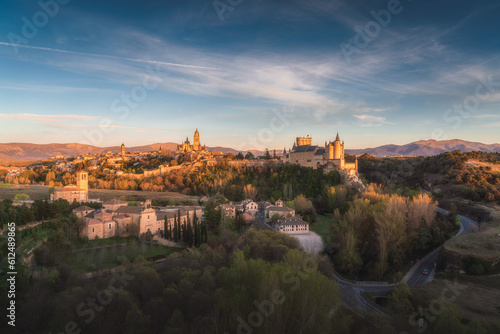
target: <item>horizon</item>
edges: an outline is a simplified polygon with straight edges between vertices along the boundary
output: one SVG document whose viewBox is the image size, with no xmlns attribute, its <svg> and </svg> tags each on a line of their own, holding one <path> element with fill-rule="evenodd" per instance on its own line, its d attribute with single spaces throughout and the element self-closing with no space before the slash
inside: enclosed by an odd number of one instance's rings
<svg viewBox="0 0 500 334">
<path fill-rule="evenodd" d="M 0 44 L 0 69 L 3 75 L 0 85 L 0 143 L 75 144 L 103 147 L 119 146 L 123 142 L 129 147 L 171 142 L 179 144 L 187 135 L 191 141 L 196 126 L 200 131 L 202 145 L 232 148 L 239 151 L 290 148 L 296 137 L 310 135 L 316 146 L 333 139 L 338 131 L 348 150 L 372 148 L 390 144 L 403 145 L 422 140 L 460 140 L 490 144 L 499 144 L 500 112 L 500 47 L 497 36 L 500 4 L 492 0 L 479 3 L 438 1 L 324 1 L 243 1 L 223 11 L 214 7 L 214 2 L 194 0 L 166 5 L 158 1 L 141 4 L 133 1 L 84 2 L 60 1 L 56 7 L 42 7 L 36 2 L 8 1 L 3 4 Z"/>
<path fill-rule="evenodd" d="M 500 142 L 487 143 L 476 141 L 469 141 L 456 138 L 451 139 L 442 140 L 428 139 L 422 139 L 411 142 L 401 144 L 391 143 L 386 143 L 381 145 L 369 147 L 356 148 L 346 147 L 346 151 L 357 150 L 365 150 L 387 146 L 394 145 L 399 146 L 403 146 L 419 142 L 428 142 L 432 141 L 437 142 L 443 142 L 464 141 L 470 143 L 482 144 L 490 146 L 495 145 L 500 145 Z M 57 143 L 53 142 L 49 143 L 18 142 L 7 142 L 5 143 L 0 143 L 0 145 L 25 144 L 38 145 L 88 145 L 90 144 L 70 142 L 64 143 L 63 142 Z M 124 143 L 126 148 L 133 148 L 137 147 L 158 145 L 167 144 L 173 144 L 178 145 L 183 142 L 153 142 L 155 143 L 150 143 L 135 145 L 127 145 Z M 242 151 L 259 151 L 264 152 L 267 148 L 269 151 L 276 150 L 282 150 L 278 147 L 269 146 L 261 149 L 257 149 L 241 150 Z M 204 145 L 211 149 L 216 148 L 232 149 L 238 151 L 236 148 L 229 146 L 213 145 L 201 144 Z M 110 148 L 120 148 L 122 143 L 119 144 L 106 146 L 94 146 L 94 147 L 103 149 Z M 325 145 L 317 144 L 313 141 L 313 145 L 317 145 L 322 147 Z M 287 152 L 290 147 L 286 147 Z"/>
</svg>

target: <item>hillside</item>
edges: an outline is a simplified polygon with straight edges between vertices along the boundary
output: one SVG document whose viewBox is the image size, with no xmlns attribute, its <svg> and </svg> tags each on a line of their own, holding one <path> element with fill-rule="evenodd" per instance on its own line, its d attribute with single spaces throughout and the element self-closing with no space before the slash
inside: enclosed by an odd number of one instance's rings
<svg viewBox="0 0 500 334">
<path fill-rule="evenodd" d="M 354 155 L 358 155 L 366 153 L 379 157 L 410 156 L 428 156 L 437 155 L 449 151 L 460 150 L 463 152 L 480 151 L 489 152 L 500 152 L 500 144 L 486 144 L 475 142 L 470 142 L 456 139 L 446 141 L 426 140 L 418 141 L 404 145 L 395 145 L 391 144 L 373 148 L 348 150 L 345 152 Z M 90 153 L 119 152 L 120 146 L 102 147 L 73 143 L 61 144 L 5 143 L 7 144 L 0 144 L 0 161 L 25 160 L 39 160 L 57 156 L 67 156 Z M 126 147 L 127 152 L 142 152 L 158 150 L 160 147 L 165 150 L 169 149 L 173 151 L 178 147 L 176 143 L 169 142 L 167 143 L 157 143 L 141 146 Z M 237 150 L 232 148 L 219 147 L 208 147 L 209 151 L 221 151 L 225 153 L 239 154 Z M 256 156 L 263 155 L 265 151 L 249 150 Z M 244 155 L 248 151 L 242 151 Z M 277 150 L 278 154 L 283 151 Z"/>
<path fill-rule="evenodd" d="M 104 153 L 108 151 L 115 153 L 120 152 L 121 146 L 101 147 L 74 143 L 62 144 L 43 144 L 21 143 L 7 143 L 5 144 L 0 144 L 0 161 L 8 162 L 15 160 L 41 160 L 57 156 L 68 156 L 91 153 Z M 161 147 L 162 149 L 175 151 L 178 144 L 170 142 L 166 143 L 156 143 L 148 145 L 138 146 L 126 147 L 126 152 L 144 152 L 157 150 Z M 231 148 L 221 147 L 212 147 L 208 151 L 221 151 L 224 153 L 231 153 L 236 154 L 239 152 Z M 253 155 L 261 155 L 265 152 L 252 150 Z M 246 154 L 246 150 L 242 153 Z"/>
<path fill-rule="evenodd" d="M 464 152 L 481 151 L 490 153 L 495 152 L 500 152 L 500 144 L 485 144 L 454 139 L 452 140 L 439 141 L 433 140 L 424 140 L 418 141 L 404 145 L 395 145 L 391 144 L 373 148 L 349 150 L 348 148 L 345 152 L 353 155 L 359 155 L 365 153 L 375 156 L 380 157 L 411 156 L 431 156 L 440 154 L 446 152 L 457 150 Z"/>
</svg>

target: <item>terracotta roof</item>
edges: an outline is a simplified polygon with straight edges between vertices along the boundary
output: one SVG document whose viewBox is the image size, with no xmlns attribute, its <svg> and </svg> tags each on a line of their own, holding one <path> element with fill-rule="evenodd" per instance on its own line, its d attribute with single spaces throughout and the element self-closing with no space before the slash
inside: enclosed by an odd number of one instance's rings
<svg viewBox="0 0 500 334">
<path fill-rule="evenodd" d="M 248 222 L 248 221 L 252 221 L 254 220 L 254 216 L 253 218 L 250 214 L 246 213 L 243 213 L 242 216 L 243 219 Z"/>
<path fill-rule="evenodd" d="M 94 211 L 94 209 L 88 206 L 81 206 L 76 208 L 72 211 L 75 212 L 81 212 L 90 211 Z"/>
<path fill-rule="evenodd" d="M 105 206 L 108 205 L 128 204 L 128 202 L 122 201 L 115 199 L 112 200 L 108 201 L 102 204 Z"/>
<path fill-rule="evenodd" d="M 144 207 L 134 206 L 121 206 L 123 207 L 119 207 L 115 212 L 119 213 L 136 214 L 140 214 L 143 210 L 144 212 Z"/>
<path fill-rule="evenodd" d="M 98 225 L 104 223 L 98 220 L 92 219 L 88 222 L 89 227 L 91 225 Z"/>
</svg>

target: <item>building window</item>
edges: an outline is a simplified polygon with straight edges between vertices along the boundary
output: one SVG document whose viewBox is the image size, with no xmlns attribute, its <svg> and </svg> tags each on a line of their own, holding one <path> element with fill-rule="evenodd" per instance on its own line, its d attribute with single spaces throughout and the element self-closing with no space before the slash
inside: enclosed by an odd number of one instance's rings
<svg viewBox="0 0 500 334">
<path fill-rule="evenodd" d="M 94 228 L 92 228 L 92 233 L 94 233 Z"/>
<path fill-rule="evenodd" d="M 109 229 L 111 229 L 111 224 L 109 224 Z"/>
</svg>

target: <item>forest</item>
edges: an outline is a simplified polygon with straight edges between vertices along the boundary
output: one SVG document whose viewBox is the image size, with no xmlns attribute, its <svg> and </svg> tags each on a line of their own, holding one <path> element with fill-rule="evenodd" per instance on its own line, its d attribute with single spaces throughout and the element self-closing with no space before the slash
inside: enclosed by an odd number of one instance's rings
<svg viewBox="0 0 500 334">
<path fill-rule="evenodd" d="M 347 208 L 335 208 L 331 230 L 332 247 L 335 252 L 333 258 L 337 270 L 347 277 L 360 280 L 381 280 L 392 281 L 397 280 L 398 272 L 403 266 L 412 261 L 422 257 L 446 241 L 458 231 L 459 225 L 455 212 L 448 215 L 443 215 L 436 212 L 437 203 L 427 194 L 412 192 L 408 195 L 391 194 L 387 190 L 379 186 L 370 185 L 360 194 L 350 199 Z"/>
<path fill-rule="evenodd" d="M 210 196 L 221 194 L 231 201 L 241 201 L 245 198 L 244 187 L 248 184 L 252 184 L 258 191 L 253 200 L 267 200 L 273 202 L 278 199 L 290 200 L 302 193 L 309 198 L 314 198 L 323 190 L 326 185 L 338 185 L 341 181 L 340 174 L 336 172 L 331 172 L 325 175 L 321 169 L 315 170 L 290 164 L 274 166 L 254 167 L 239 167 L 221 163 L 213 166 L 204 166 L 197 170 L 183 169 L 173 170 L 166 175 L 147 178 L 142 180 L 132 179 L 121 177 L 111 173 L 94 171 L 89 171 L 89 187 L 95 189 L 137 190 L 152 191 L 166 191 L 179 192 L 187 195 Z M 67 172 L 59 172 L 55 169 L 40 169 L 23 171 L 17 178 L 6 176 L 7 170 L 0 170 L 0 182 L 26 184 L 44 184 L 50 187 L 63 186 L 76 183 L 75 175 Z"/>
<path fill-rule="evenodd" d="M 500 172 L 492 170 L 492 166 L 500 166 L 500 153 L 470 152 L 453 151 L 430 157 L 398 158 L 379 158 L 365 154 L 359 158 L 359 171 L 368 182 L 386 185 L 395 185 L 399 187 L 420 187 L 426 189 L 441 185 L 445 193 L 440 196 L 455 195 L 452 188 L 446 186 L 455 185 L 460 186 L 460 195 L 475 202 L 484 201 L 489 202 L 500 201 Z M 489 164 L 488 165 L 475 167 L 466 163 L 471 160 Z"/>
</svg>

